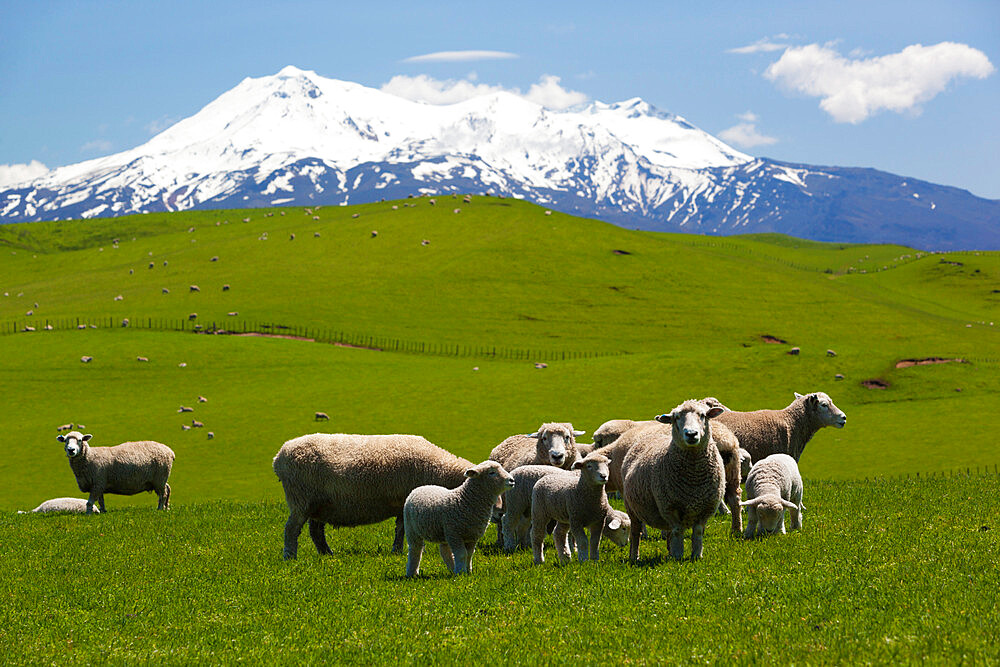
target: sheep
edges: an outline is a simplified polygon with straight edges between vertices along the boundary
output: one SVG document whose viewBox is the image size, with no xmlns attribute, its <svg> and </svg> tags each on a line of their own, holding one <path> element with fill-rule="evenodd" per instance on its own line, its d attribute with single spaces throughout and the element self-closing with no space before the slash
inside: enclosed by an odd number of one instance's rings
<svg viewBox="0 0 1000 667">
<path fill-rule="evenodd" d="M 543 423 L 536 432 L 526 435 L 514 435 L 507 438 L 495 447 L 488 458 L 498 462 L 507 470 L 512 471 L 518 467 L 531 464 L 552 465 L 559 468 L 569 469 L 576 457 L 576 445 L 575 438 L 583 435 L 587 431 L 575 430 L 571 423 Z"/>
<path fill-rule="evenodd" d="M 144 356 L 137 356 L 137 362 L 149 362 L 149 358 Z"/>
<path fill-rule="evenodd" d="M 73 497 L 61 497 L 44 501 L 30 512 L 36 513 L 63 512 L 71 513 L 85 513 L 87 510 L 87 500 Z M 93 513 L 100 513 L 100 508 L 93 508 Z M 22 514 L 27 512 L 18 512 Z"/>
<path fill-rule="evenodd" d="M 214 432 L 210 431 L 208 431 L 206 435 L 208 440 L 214 439 Z"/>
<path fill-rule="evenodd" d="M 273 468 L 283 487 L 289 512 L 284 534 L 284 559 L 293 559 L 297 557 L 298 538 L 304 524 L 308 521 L 310 535 L 320 555 L 332 554 L 325 537 L 324 526 L 328 523 L 335 527 L 372 524 L 396 517 L 396 528 L 392 551 L 402 552 L 404 533 L 402 510 L 406 497 L 416 487 L 428 484 L 454 488 L 463 483 L 466 470 L 474 465 L 469 461 L 456 456 L 417 435 L 368 435 L 315 433 L 286 441 L 273 460 Z"/>
<path fill-rule="evenodd" d="M 588 457 L 573 464 L 573 470 L 579 470 L 579 474 L 560 474 L 543 476 L 535 485 L 532 491 L 531 512 L 532 521 L 531 536 L 534 564 L 542 564 L 544 560 L 544 539 L 549 521 L 554 519 L 557 523 L 553 537 L 559 562 L 563 563 L 570 558 L 567 536 L 568 532 L 572 532 L 577 548 L 579 561 L 599 560 L 599 545 L 611 508 L 608 502 L 604 487 L 609 477 L 608 458 L 598 453 L 592 453 Z M 585 529 L 590 529 L 589 549 Z"/>
<path fill-rule="evenodd" d="M 669 551 L 671 557 L 680 560 L 684 554 L 684 533 L 689 526 L 692 530 L 692 560 L 702 557 L 705 524 L 723 499 L 726 486 L 725 468 L 713 435 L 711 420 L 724 413 L 724 409 L 718 406 L 711 407 L 701 401 L 687 400 L 669 413 L 657 416 L 657 421 L 673 425 L 669 435 L 658 429 L 645 429 L 628 451 L 622 467 L 624 501 L 631 521 L 629 557 L 633 564 L 637 563 L 640 538 L 644 525 L 670 530 Z"/>
<path fill-rule="evenodd" d="M 803 485 L 796 460 L 787 454 L 773 454 L 756 463 L 752 468 L 746 482 L 747 500 L 740 504 L 748 510 L 748 520 L 744 537 L 748 539 L 761 535 L 780 533 L 785 535 L 784 518 L 785 508 L 791 511 L 791 530 L 801 529 L 803 507 L 802 503 Z"/>
<path fill-rule="evenodd" d="M 70 430 L 72 430 L 73 426 L 72 422 L 67 424 L 64 424 L 57 427 L 57 431 L 60 432 Z"/>
<path fill-rule="evenodd" d="M 197 397 L 197 401 L 200 403 L 204 403 L 208 402 L 208 399 L 205 397 L 200 395 Z"/>
<path fill-rule="evenodd" d="M 759 461 L 774 453 L 785 453 L 799 461 L 806 445 L 819 429 L 828 426 L 844 428 L 847 417 L 823 391 L 805 395 L 796 393 L 793 402 L 782 410 L 762 410 L 747 412 L 727 411 L 718 418 L 718 422 L 728 426 L 736 436 L 742 449 L 748 450 L 754 461 Z"/>
<path fill-rule="evenodd" d="M 419 575 L 419 567 L 425 541 L 439 543 L 441 556 L 449 570 L 454 574 L 464 573 L 471 574 L 471 565 L 477 542 L 482 538 L 490 521 L 492 510 L 500 494 L 513 486 L 513 477 L 499 464 L 488 460 L 466 470 L 464 474 L 467 479 L 457 488 L 451 489 L 436 485 L 419 486 L 411 491 L 404 502 L 403 513 L 404 531 L 408 546 L 406 577 Z"/>
<path fill-rule="evenodd" d="M 161 288 L 161 293 L 164 294 L 169 294 L 170 292 L 171 291 L 167 288 Z"/>
<path fill-rule="evenodd" d="M 324 412 L 316 412 L 315 414 L 314 421 L 329 421 L 329 415 Z"/>
<path fill-rule="evenodd" d="M 741 481 L 745 483 L 753 464 L 752 456 L 747 450 L 740 448 L 740 459 Z"/>
<path fill-rule="evenodd" d="M 166 445 L 153 441 L 126 442 L 113 447 L 90 447 L 88 443 L 92 436 L 78 431 L 72 431 L 65 435 L 57 435 L 57 441 L 64 443 L 64 449 L 80 490 L 90 494 L 87 503 L 86 512 L 92 514 L 95 502 L 99 505 L 101 512 L 105 511 L 104 493 L 132 495 L 145 491 L 154 491 L 158 497 L 158 510 L 169 510 L 170 487 L 167 483 L 175 456 L 173 451 Z"/>
<path fill-rule="evenodd" d="M 200 287 L 197 285 L 191 284 L 193 285 L 189 285 L 189 292 L 200 292 Z"/>
<path fill-rule="evenodd" d="M 600 448 L 605 447 L 613 443 L 624 433 L 636 427 L 646 427 L 660 424 L 655 420 L 648 420 L 636 421 L 628 419 L 613 419 L 605 422 L 594 431 L 593 438 L 596 448 Z M 710 396 L 700 399 L 711 407 L 720 407 L 726 410 L 730 410 L 716 398 Z"/>
<path fill-rule="evenodd" d="M 531 495 L 535 485 L 542 477 L 551 474 L 569 474 L 568 471 L 549 465 L 531 465 L 520 466 L 511 472 L 514 482 L 513 488 L 504 493 L 502 500 L 504 508 L 500 528 L 503 541 L 503 548 L 507 551 L 512 551 L 519 546 L 530 546 L 528 529 L 530 525 Z"/>
<path fill-rule="evenodd" d="M 194 412 L 194 410 L 192 407 L 184 406 L 183 405 L 178 408 L 177 412 L 179 413 Z"/>
<path fill-rule="evenodd" d="M 84 355 L 83 357 L 82 355 L 80 361 L 83 363 L 90 363 L 93 359 L 93 357 L 88 355 Z"/>
<path fill-rule="evenodd" d="M 192 428 L 202 428 L 204 427 L 204 423 L 200 421 L 196 420 L 193 419 L 191 423 Z"/>
</svg>

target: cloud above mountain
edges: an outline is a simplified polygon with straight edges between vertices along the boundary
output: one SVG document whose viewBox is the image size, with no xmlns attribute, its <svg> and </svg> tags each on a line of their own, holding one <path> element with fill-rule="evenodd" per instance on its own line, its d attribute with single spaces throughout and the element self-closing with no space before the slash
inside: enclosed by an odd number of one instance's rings
<svg viewBox="0 0 1000 667">
<path fill-rule="evenodd" d="M 919 113 L 921 105 L 943 92 L 951 81 L 965 77 L 982 79 L 992 74 L 996 69 L 982 51 L 961 43 L 943 42 L 932 46 L 912 45 L 897 53 L 869 58 L 844 57 L 830 45 L 812 44 L 787 48 L 779 59 L 768 67 L 763 76 L 785 89 L 821 99 L 819 106 L 837 122 L 857 124 L 882 111 Z"/>
<path fill-rule="evenodd" d="M 743 148 L 750 148 L 777 143 L 777 139 L 762 133 L 755 127 L 760 118 L 750 111 L 736 116 L 741 122 L 718 133 L 720 139 Z"/>
<path fill-rule="evenodd" d="M 19 183 L 29 181 L 39 177 L 45 174 L 49 171 L 46 165 L 37 160 L 32 160 L 28 163 L 0 164 L 0 187 L 5 187 Z"/>
<path fill-rule="evenodd" d="M 382 91 L 407 99 L 437 105 L 455 104 L 466 100 L 499 92 L 510 93 L 551 109 L 561 110 L 587 102 L 589 98 L 586 94 L 563 87 L 558 76 L 545 74 L 525 92 L 517 88 L 508 88 L 498 85 L 479 83 L 470 78 L 441 80 L 422 74 L 417 76 L 397 75 L 381 86 Z"/>
<path fill-rule="evenodd" d="M 468 62 L 485 60 L 514 59 L 520 57 L 516 54 L 502 51 L 482 50 L 462 50 L 460 51 L 441 51 L 410 57 L 403 60 L 403 62 L 412 63 Z"/>
</svg>

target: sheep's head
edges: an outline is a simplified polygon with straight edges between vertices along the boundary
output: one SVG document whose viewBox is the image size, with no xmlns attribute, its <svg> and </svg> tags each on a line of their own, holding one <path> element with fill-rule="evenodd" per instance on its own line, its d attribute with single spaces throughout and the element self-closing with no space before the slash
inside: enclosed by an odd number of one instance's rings
<svg viewBox="0 0 1000 667">
<path fill-rule="evenodd" d="M 830 397 L 826 394 L 822 392 L 816 392 L 805 396 L 795 393 L 796 399 L 804 399 L 804 403 L 807 410 L 814 418 L 818 419 L 822 426 L 833 426 L 837 428 L 843 428 L 846 424 L 846 414 L 836 406 Z"/>
<path fill-rule="evenodd" d="M 657 416 L 656 420 L 665 424 L 672 424 L 672 441 L 684 447 L 693 449 L 706 447 L 711 439 L 710 419 L 715 418 L 726 410 L 718 406 L 710 406 L 699 400 L 688 400 L 675 408 L 670 413 Z"/>
<path fill-rule="evenodd" d="M 491 460 L 487 460 L 466 470 L 464 475 L 468 478 L 476 480 L 486 484 L 498 495 L 508 489 L 513 487 L 515 483 L 513 476 L 504 469 L 500 463 Z"/>
<path fill-rule="evenodd" d="M 92 438 L 92 434 L 83 434 L 77 431 L 72 431 L 66 435 L 59 434 L 56 439 L 64 444 L 64 450 L 68 458 L 73 458 L 81 454 L 84 450 L 86 446 L 86 442 Z"/>
<path fill-rule="evenodd" d="M 753 465 L 752 456 L 747 450 L 741 448 L 739 453 L 741 466 L 741 481 L 745 482 Z"/>
<path fill-rule="evenodd" d="M 631 420 L 618 419 L 608 421 L 603 424 L 594 431 L 593 436 L 593 440 L 596 448 L 600 448 L 608 446 L 612 444 L 627 430 L 635 426 L 635 422 Z"/>
<path fill-rule="evenodd" d="M 628 545 L 630 529 L 631 524 L 630 519 L 626 513 L 612 509 L 606 517 L 604 529 L 602 537 L 609 539 L 617 545 L 623 547 Z"/>
<path fill-rule="evenodd" d="M 596 484 L 601 485 L 606 484 L 610 476 L 609 467 L 610 459 L 603 455 L 595 452 L 590 454 L 584 459 L 575 461 L 571 468 L 574 470 L 580 470 L 581 474 L 585 476 Z"/>
<path fill-rule="evenodd" d="M 773 534 L 778 532 L 786 509 L 798 509 L 795 504 L 783 499 L 776 494 L 767 494 L 739 503 L 742 506 L 755 508 L 758 522 L 757 533 Z"/>
<path fill-rule="evenodd" d="M 535 433 L 529 434 L 525 437 L 536 439 L 536 453 L 538 462 L 545 461 L 554 466 L 563 468 L 576 458 L 575 437 L 583 435 L 586 431 L 574 430 L 571 423 L 544 423 Z"/>
</svg>

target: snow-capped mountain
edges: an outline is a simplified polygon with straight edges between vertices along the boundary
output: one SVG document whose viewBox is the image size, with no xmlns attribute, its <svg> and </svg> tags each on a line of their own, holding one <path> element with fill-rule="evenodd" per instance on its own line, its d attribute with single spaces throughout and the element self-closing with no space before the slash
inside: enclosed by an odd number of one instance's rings
<svg viewBox="0 0 1000 667">
<path fill-rule="evenodd" d="M 0 192 L 0 222 L 120 215 L 148 211 L 297 204 L 347 204 L 425 193 L 490 191 L 630 227 L 718 234 L 777 231 L 826 241 L 895 241 L 928 248 L 1000 247 L 1000 203 L 979 199 L 962 191 L 904 179 L 881 172 L 784 164 L 744 155 L 675 115 L 659 111 L 638 98 L 615 104 L 596 103 L 565 111 L 553 111 L 509 93 L 499 92 L 446 106 L 419 103 L 350 82 L 329 79 L 289 66 L 273 76 L 247 79 L 194 114 L 132 150 L 59 168 L 29 182 L 13 185 Z"/>
</svg>

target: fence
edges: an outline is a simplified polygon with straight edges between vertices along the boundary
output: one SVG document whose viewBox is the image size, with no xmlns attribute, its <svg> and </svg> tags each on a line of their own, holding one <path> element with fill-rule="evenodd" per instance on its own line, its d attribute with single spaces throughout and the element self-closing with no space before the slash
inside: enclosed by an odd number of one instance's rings
<svg viewBox="0 0 1000 667">
<path fill-rule="evenodd" d="M 381 351 L 437 356 L 482 358 L 544 362 L 618 356 L 628 354 L 623 351 L 536 350 L 486 345 L 475 345 L 456 343 L 417 341 L 359 333 L 322 327 L 295 325 L 227 318 L 224 322 L 185 318 L 96 316 L 88 317 L 12 320 L 0 323 L 0 335 L 36 332 L 93 329 L 111 329 L 126 328 L 155 331 L 186 332 L 200 334 L 278 336 Z"/>
<path fill-rule="evenodd" d="M 993 475 L 1000 475 L 1000 464 L 993 464 L 993 466 L 985 465 L 968 466 L 949 470 L 926 473 L 903 473 L 896 475 L 877 475 L 872 478 L 865 476 L 864 481 L 892 481 L 913 480 L 917 481 L 924 480 L 947 479 L 963 476 L 967 477 Z"/>
</svg>

